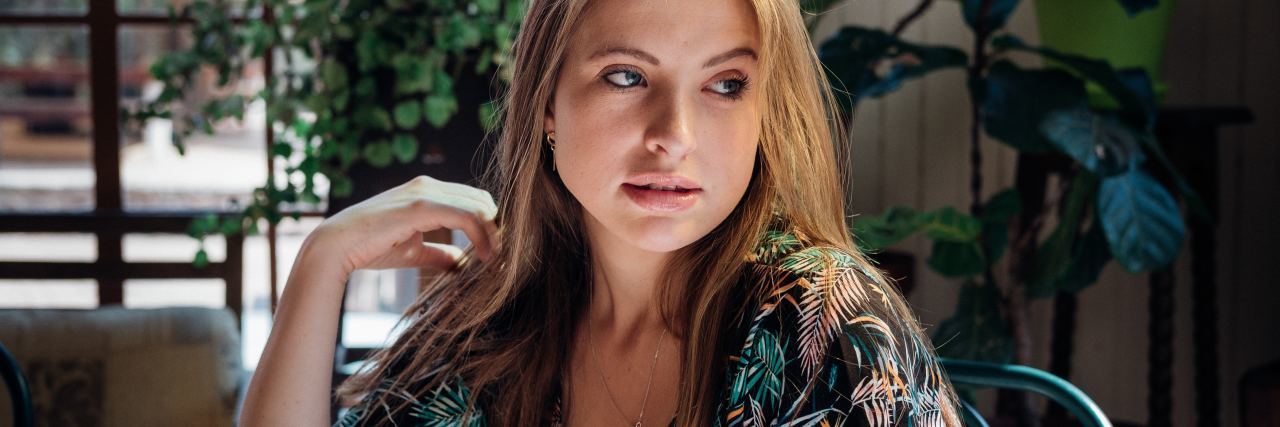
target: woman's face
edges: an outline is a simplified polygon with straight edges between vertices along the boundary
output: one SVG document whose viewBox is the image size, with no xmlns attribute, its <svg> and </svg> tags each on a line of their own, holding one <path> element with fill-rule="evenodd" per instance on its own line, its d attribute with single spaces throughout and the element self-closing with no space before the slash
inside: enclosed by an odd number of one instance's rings
<svg viewBox="0 0 1280 427">
<path fill-rule="evenodd" d="M 753 10 L 745 0 L 601 0 L 592 2 L 570 40 L 544 128 L 555 133 L 555 163 L 562 182 L 585 209 L 584 222 L 593 238 L 615 239 L 646 251 L 671 252 L 701 239 L 724 220 L 743 197 L 752 174 L 760 132 L 762 91 L 755 80 L 760 42 Z"/>
</svg>

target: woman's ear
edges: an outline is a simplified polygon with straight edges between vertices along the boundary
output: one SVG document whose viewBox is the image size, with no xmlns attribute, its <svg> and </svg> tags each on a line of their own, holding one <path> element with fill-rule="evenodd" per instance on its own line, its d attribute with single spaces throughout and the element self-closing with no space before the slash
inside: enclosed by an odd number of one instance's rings
<svg viewBox="0 0 1280 427">
<path fill-rule="evenodd" d="M 551 101 L 548 101 L 547 107 L 545 108 L 544 115 L 544 124 L 543 131 L 544 133 L 551 132 L 555 131 L 554 118 L 554 114 Z"/>
</svg>

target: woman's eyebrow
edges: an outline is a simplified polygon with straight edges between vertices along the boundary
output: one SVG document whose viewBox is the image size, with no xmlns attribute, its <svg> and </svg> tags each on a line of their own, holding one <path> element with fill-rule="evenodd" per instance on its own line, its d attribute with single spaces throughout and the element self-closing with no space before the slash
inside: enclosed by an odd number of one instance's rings
<svg viewBox="0 0 1280 427">
<path fill-rule="evenodd" d="M 746 47 L 739 47 L 713 57 L 706 62 L 703 66 L 703 68 L 708 68 L 727 61 L 739 56 L 750 56 L 752 60 L 758 60 L 757 55 L 753 49 Z"/>
<path fill-rule="evenodd" d="M 592 54 L 588 59 L 588 61 L 602 57 L 612 55 L 624 55 L 631 56 L 649 63 L 656 66 L 660 65 L 660 61 L 654 56 L 642 50 L 629 47 L 613 46 L 601 49 Z M 703 68 L 708 68 L 740 56 L 749 56 L 753 60 L 757 60 L 758 58 L 754 50 L 748 47 L 738 47 L 715 56 L 708 60 L 703 66 Z"/>
</svg>

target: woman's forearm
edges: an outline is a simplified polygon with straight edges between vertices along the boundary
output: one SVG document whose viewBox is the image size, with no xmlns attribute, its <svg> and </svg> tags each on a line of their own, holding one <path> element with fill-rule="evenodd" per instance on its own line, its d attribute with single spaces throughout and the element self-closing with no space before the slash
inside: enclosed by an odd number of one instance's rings
<svg viewBox="0 0 1280 427">
<path fill-rule="evenodd" d="M 240 418 L 241 426 L 328 425 L 335 340 L 344 288 L 349 273 L 358 269 L 427 268 L 444 270 L 455 266 L 460 248 L 423 244 L 423 233 L 442 228 L 463 230 L 483 255 L 491 253 L 497 229 L 494 219 L 497 213 L 496 204 L 488 192 L 461 184 L 445 182 L 421 176 L 349 207 L 328 218 L 307 236 L 295 261 L 274 319 L 274 324 L 262 356 L 249 386 Z"/>
<path fill-rule="evenodd" d="M 340 264 L 326 259 L 309 238 L 296 259 L 279 304 L 269 338 L 247 392 L 240 418 L 240 426 L 328 425 L 335 340 L 347 274 Z"/>
</svg>

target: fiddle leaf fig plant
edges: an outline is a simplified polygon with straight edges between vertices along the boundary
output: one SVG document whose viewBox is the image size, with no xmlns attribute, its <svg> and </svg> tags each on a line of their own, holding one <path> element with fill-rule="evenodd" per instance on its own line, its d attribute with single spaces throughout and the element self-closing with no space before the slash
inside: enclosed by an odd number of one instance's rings
<svg viewBox="0 0 1280 427">
<path fill-rule="evenodd" d="M 846 116 L 855 114 L 859 101 L 889 95 L 911 80 L 943 69 L 965 69 L 971 110 L 970 157 L 972 203 L 966 212 L 950 206 L 924 212 L 897 205 L 878 215 L 862 215 L 850 225 L 862 248 L 873 253 L 919 233 L 932 241 L 928 268 L 961 284 L 960 296 L 955 314 L 936 328 L 935 341 L 945 344 L 960 336 L 956 345 L 940 345 L 943 356 L 1008 363 L 1025 363 L 1030 340 L 1025 338 L 1026 300 L 1078 292 L 1096 281 L 1102 269 L 1113 260 L 1132 273 L 1163 269 L 1175 260 L 1187 230 L 1179 201 L 1186 204 L 1189 216 L 1211 221 L 1204 205 L 1166 158 L 1155 136 L 1156 107 L 1151 82 L 1141 70 L 1117 70 L 1106 61 L 1029 45 L 1003 29 L 1020 0 L 960 0 L 963 20 L 976 36 L 971 53 L 946 45 L 925 45 L 900 38 L 901 31 L 933 4 L 933 0 L 924 0 L 891 30 L 848 25 L 820 43 L 818 51 L 834 87 L 840 88 Z M 1045 168 L 1044 175 L 1058 175 L 1056 189 L 1042 181 L 1030 182 L 1019 173 L 1018 184 L 987 199 L 982 198 L 979 138 L 984 133 L 1019 153 L 1019 168 Z M 1090 107 L 1085 83 L 1094 82 L 1118 102 L 1119 109 L 1105 110 Z M 1009 254 L 1012 283 L 998 284 L 991 270 L 1002 257 Z M 1014 52 L 1040 56 L 1048 66 L 1027 69 L 1008 58 Z M 1130 15 L 1155 7 L 1157 0 L 1118 0 Z M 824 2 L 816 17 L 840 2 Z M 1047 234 L 1037 232 L 1048 224 L 1054 228 Z"/>
<path fill-rule="evenodd" d="M 190 18 L 189 32 L 192 45 L 169 53 L 150 66 L 150 74 L 163 85 L 159 95 L 124 113 L 127 123 L 136 124 L 159 118 L 173 121 L 172 142 L 182 153 L 185 139 L 196 132 L 214 133 L 214 124 L 226 119 L 242 120 L 250 103 L 265 102 L 268 124 L 275 141 L 268 151 L 283 168 L 284 175 L 268 174 L 266 183 L 253 191 L 251 199 L 230 216 L 207 215 L 193 221 L 187 233 L 201 241 L 210 234 L 256 233 L 260 219 L 276 224 L 286 215 L 298 218 L 297 204 L 316 205 L 322 201 L 318 177 L 329 181 L 329 193 L 338 198 L 352 193 L 352 180 L 345 174 L 356 161 L 379 167 L 412 161 L 419 153 L 416 131 L 425 127 L 442 128 L 457 114 L 477 114 L 485 127 L 495 126 L 497 105 L 490 101 L 475 111 L 460 111 L 454 83 L 468 73 L 510 81 L 510 49 L 525 8 L 522 0 L 351 0 L 340 2 L 324 0 L 245 0 L 239 3 L 220 0 L 195 0 L 180 9 L 170 9 L 170 16 Z M 272 57 L 274 69 L 261 90 L 248 95 L 236 91 L 247 65 Z M 207 69 L 217 72 L 212 93 L 232 93 L 195 103 L 189 100 Z M 208 262 L 202 246 L 194 261 L 198 265 Z"/>
</svg>

